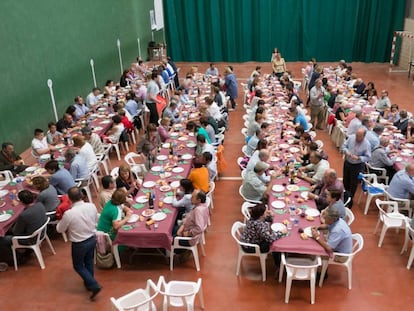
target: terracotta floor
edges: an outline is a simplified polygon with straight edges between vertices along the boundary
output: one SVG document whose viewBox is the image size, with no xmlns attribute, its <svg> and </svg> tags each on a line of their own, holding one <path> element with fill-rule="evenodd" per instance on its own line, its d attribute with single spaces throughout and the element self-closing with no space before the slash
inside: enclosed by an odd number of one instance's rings
<svg viewBox="0 0 414 311">
<path fill-rule="evenodd" d="M 238 194 L 239 180 L 219 180 L 217 184 L 215 196 L 215 208 L 212 217 L 212 226 L 208 229 L 206 250 L 207 256 L 201 259 L 201 272 L 197 273 L 192 259 L 185 263 L 175 265 L 175 270 L 171 273 L 165 259 L 154 256 L 142 255 L 131 258 L 123 258 L 123 268 L 106 271 L 96 269 L 96 278 L 104 288 L 95 302 L 90 302 L 79 278 L 72 269 L 70 257 L 70 243 L 64 243 L 60 236 L 54 236 L 52 241 L 57 253 L 54 257 L 44 246 L 43 253 L 47 269 L 41 271 L 35 257 L 16 272 L 12 269 L 0 274 L 0 310 L 110 310 L 110 296 L 118 297 L 140 287 L 144 287 L 147 279 L 157 280 L 160 275 L 164 275 L 167 280 L 195 280 L 200 276 L 203 280 L 206 310 L 250 310 L 254 308 L 258 310 L 304 310 L 320 308 L 342 310 L 411 310 L 413 305 L 412 286 L 414 279 L 413 271 L 406 270 L 407 254 L 399 256 L 403 240 L 403 232 L 389 231 L 381 248 L 377 248 L 378 236 L 372 235 L 377 218 L 374 204 L 366 217 L 361 213 L 362 206 L 355 205 L 353 209 L 356 218 L 351 231 L 361 233 L 365 240 L 365 248 L 355 259 L 353 269 L 353 290 L 348 290 L 346 286 L 346 274 L 344 270 L 335 267 L 329 269 L 329 277 L 322 288 L 316 288 L 316 306 L 309 305 L 310 297 L 309 284 L 305 282 L 293 282 L 289 305 L 284 304 L 285 283 L 279 283 L 275 280 L 272 260 L 267 261 L 267 282 L 262 282 L 260 276 L 260 265 L 257 259 L 245 259 L 242 263 L 241 276 L 235 277 L 236 259 L 238 250 L 230 234 L 230 229 L 233 222 L 242 219 L 240 208 L 242 201 Z M 352 68 L 366 81 L 374 81 L 378 90 L 388 89 L 392 102 L 406 108 L 411 107 L 414 86 L 404 73 L 388 73 L 388 64 L 368 64 L 354 63 Z M 223 177 L 240 177 L 240 172 L 235 161 L 240 156 L 243 139 L 241 133 L 243 108 L 240 104 L 235 112 L 231 113 L 230 129 L 225 138 L 225 155 L 229 166 Z M 342 175 L 342 159 L 325 132 L 318 132 L 318 137 L 324 141 L 331 165 Z M 233 64 L 240 83 L 247 77 L 254 68 L 257 63 Z M 291 63 L 287 66 L 298 78 L 303 63 Z M 182 73 L 186 72 L 191 64 L 179 64 Z M 270 72 L 270 64 L 263 64 L 262 72 Z M 203 73 L 208 64 L 199 64 L 200 71 Z M 222 73 L 225 64 L 218 64 L 219 69 Z M 161 300 L 157 299 L 159 310 Z M 197 299 L 196 308 L 200 307 Z"/>
</svg>

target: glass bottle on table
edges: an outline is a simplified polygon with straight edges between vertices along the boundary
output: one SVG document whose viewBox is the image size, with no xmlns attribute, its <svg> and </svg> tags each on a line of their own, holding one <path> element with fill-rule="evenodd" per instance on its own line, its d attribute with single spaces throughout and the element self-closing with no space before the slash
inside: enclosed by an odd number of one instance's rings
<svg viewBox="0 0 414 311">
<path fill-rule="evenodd" d="M 149 209 L 154 209 L 154 202 L 152 192 L 151 190 L 148 194 Z"/>
</svg>

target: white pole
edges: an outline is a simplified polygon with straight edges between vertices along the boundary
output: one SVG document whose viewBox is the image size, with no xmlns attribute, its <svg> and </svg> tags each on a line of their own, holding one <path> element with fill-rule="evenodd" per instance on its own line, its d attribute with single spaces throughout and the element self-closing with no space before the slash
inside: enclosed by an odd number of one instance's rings
<svg viewBox="0 0 414 311">
<path fill-rule="evenodd" d="M 120 49 L 121 44 L 120 43 L 120 39 L 117 39 L 117 43 L 119 58 L 121 73 L 122 76 L 123 70 L 122 58 L 121 51 L 121 47 Z"/>
<path fill-rule="evenodd" d="M 151 31 L 152 41 L 154 41 L 154 31 Z"/>
<path fill-rule="evenodd" d="M 94 60 L 92 59 L 90 59 L 90 63 L 92 74 L 94 85 L 95 89 L 97 86 L 96 78 L 95 74 L 94 65 Z"/>
<path fill-rule="evenodd" d="M 137 38 L 138 48 L 138 55 L 140 59 L 141 57 L 141 49 L 140 42 L 140 38 Z"/>
<path fill-rule="evenodd" d="M 47 86 L 49 87 L 50 93 L 52 104 L 54 114 L 56 122 L 58 121 L 58 116 L 56 106 L 53 90 L 53 83 L 51 79 L 48 79 L 47 82 Z"/>
</svg>

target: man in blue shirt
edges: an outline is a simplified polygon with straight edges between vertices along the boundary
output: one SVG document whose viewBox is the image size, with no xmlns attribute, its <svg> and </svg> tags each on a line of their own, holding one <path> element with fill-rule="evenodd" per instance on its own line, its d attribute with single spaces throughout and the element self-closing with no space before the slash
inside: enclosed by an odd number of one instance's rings
<svg viewBox="0 0 414 311">
<path fill-rule="evenodd" d="M 396 198 L 405 199 L 411 199 L 414 195 L 414 163 L 409 163 L 404 170 L 401 170 L 394 175 L 387 190 L 390 195 Z"/>
<path fill-rule="evenodd" d="M 289 111 L 290 111 L 290 115 L 293 117 L 293 121 L 294 125 L 301 125 L 304 129 L 306 133 L 309 129 L 309 127 L 308 123 L 305 118 L 304 115 L 298 113 L 298 112 L 297 108 L 290 108 Z"/>
</svg>

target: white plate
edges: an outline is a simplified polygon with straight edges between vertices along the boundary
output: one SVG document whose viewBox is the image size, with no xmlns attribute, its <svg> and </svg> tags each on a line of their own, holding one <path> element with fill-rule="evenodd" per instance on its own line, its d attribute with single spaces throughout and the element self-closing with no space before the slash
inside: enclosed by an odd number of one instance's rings
<svg viewBox="0 0 414 311">
<path fill-rule="evenodd" d="M 312 237 L 312 234 L 311 227 L 306 227 L 305 229 L 304 227 L 304 232 L 308 237 Z M 318 232 L 319 234 L 319 231 Z"/>
<path fill-rule="evenodd" d="M 183 154 L 181 157 L 182 159 L 187 160 L 192 159 L 193 156 L 190 154 Z"/>
<path fill-rule="evenodd" d="M 155 213 L 152 217 L 153 220 L 158 221 L 165 220 L 163 219 L 167 218 L 167 214 L 163 212 L 159 212 Z"/>
<path fill-rule="evenodd" d="M 285 191 L 283 190 L 285 189 L 283 185 L 273 185 L 272 187 L 272 191 L 279 192 Z"/>
<path fill-rule="evenodd" d="M 286 186 L 287 190 L 292 191 L 297 191 L 299 190 L 299 186 L 290 184 L 291 185 L 288 185 Z"/>
<path fill-rule="evenodd" d="M 171 190 L 171 187 L 167 185 L 163 186 L 160 187 L 160 191 L 165 192 L 167 192 Z"/>
<path fill-rule="evenodd" d="M 180 173 L 184 171 L 184 168 L 180 167 L 174 167 L 172 170 L 172 172 L 176 173 Z"/>
<path fill-rule="evenodd" d="M 408 148 L 414 148 L 414 144 L 410 143 L 406 143 L 405 146 Z"/>
<path fill-rule="evenodd" d="M 164 203 L 167 204 L 172 204 L 173 200 L 173 197 L 171 196 L 166 196 L 163 200 Z"/>
<path fill-rule="evenodd" d="M 288 144 L 283 143 L 279 145 L 279 148 L 284 149 L 285 149 L 289 148 L 289 144 Z"/>
<path fill-rule="evenodd" d="M 164 143 L 163 145 L 162 143 L 162 148 L 168 149 L 169 147 L 170 149 L 170 144 L 168 143 Z"/>
<path fill-rule="evenodd" d="M 396 157 L 395 160 L 397 162 L 401 162 L 402 160 L 402 158 L 400 157 Z"/>
<path fill-rule="evenodd" d="M 310 209 L 305 210 L 305 214 L 308 216 L 316 217 L 320 215 L 320 214 L 319 210 L 312 208 L 308 208 Z"/>
<path fill-rule="evenodd" d="M 271 203 L 271 204 L 273 208 L 277 209 L 281 209 L 285 207 L 286 205 L 283 201 L 277 200 L 276 200 Z"/>
<path fill-rule="evenodd" d="M 188 142 L 190 143 L 187 143 L 187 147 L 189 148 L 193 148 L 196 147 L 196 143 L 192 142 Z"/>
<path fill-rule="evenodd" d="M 196 135 L 192 132 L 191 132 L 187 135 L 194 137 Z"/>
<path fill-rule="evenodd" d="M 300 151 L 300 149 L 296 147 L 290 147 L 289 150 L 290 152 L 295 153 L 296 153 Z"/>
<path fill-rule="evenodd" d="M 396 133 L 395 135 L 394 133 L 394 137 L 398 138 L 399 139 L 403 139 L 404 137 L 404 135 L 400 133 Z"/>
<path fill-rule="evenodd" d="M 38 157 L 42 160 L 49 160 L 51 157 L 51 155 L 49 154 L 43 154 Z"/>
<path fill-rule="evenodd" d="M 61 149 L 65 147 L 65 145 L 63 144 L 58 144 L 55 146 L 57 149 Z"/>
<path fill-rule="evenodd" d="M 274 223 L 271 225 L 271 229 L 276 232 L 286 231 L 286 226 L 282 223 Z"/>
<path fill-rule="evenodd" d="M 9 191 L 7 190 L 0 190 L 0 197 L 3 197 L 9 193 Z"/>
<path fill-rule="evenodd" d="M 147 209 L 142 212 L 142 216 L 146 217 L 150 217 L 154 215 L 155 211 L 152 209 Z"/>
<path fill-rule="evenodd" d="M 32 166 L 28 167 L 24 170 L 29 173 L 30 173 L 34 172 L 37 168 L 38 167 Z"/>
<path fill-rule="evenodd" d="M 272 162 L 276 162 L 280 160 L 280 159 L 281 158 L 277 157 L 274 156 L 270 158 L 271 163 Z"/>
<path fill-rule="evenodd" d="M 100 126 L 96 126 L 95 128 L 94 126 L 94 131 L 99 131 L 103 129 L 104 128 Z"/>
<path fill-rule="evenodd" d="M 180 182 L 178 181 L 175 181 L 171 182 L 170 186 L 173 188 L 178 188 L 180 186 Z"/>
<path fill-rule="evenodd" d="M 142 195 L 138 197 L 137 196 L 136 201 L 138 203 L 144 203 L 148 202 L 148 197 L 146 195 Z"/>
<path fill-rule="evenodd" d="M 108 124 L 112 122 L 112 120 L 104 120 L 100 123 L 103 124 Z"/>
<path fill-rule="evenodd" d="M 133 223 L 138 221 L 139 219 L 139 215 L 135 214 L 132 214 L 130 218 L 128 219 L 127 223 Z"/>
<path fill-rule="evenodd" d="M 179 137 L 178 140 L 181 141 L 187 141 L 188 139 L 188 137 L 187 137 L 181 136 L 183 137 Z"/>
<path fill-rule="evenodd" d="M 304 191 L 303 193 L 302 191 L 300 195 L 303 199 L 308 200 L 309 199 L 308 195 L 308 191 Z"/>
<path fill-rule="evenodd" d="M 410 155 L 412 152 L 412 150 L 410 149 L 402 149 L 402 153 L 405 153 Z"/>
<path fill-rule="evenodd" d="M 171 177 L 173 175 L 169 172 L 165 172 L 165 178 Z"/>
<path fill-rule="evenodd" d="M 382 136 L 388 136 L 392 134 L 388 132 L 384 132 L 383 131 Z"/>
<path fill-rule="evenodd" d="M 155 158 L 160 161 L 164 161 L 168 159 L 167 155 L 159 155 Z"/>
<path fill-rule="evenodd" d="M 4 222 L 8 220 L 12 217 L 12 215 L 7 213 L 2 213 L 4 214 L 0 214 L 0 222 Z"/>
<path fill-rule="evenodd" d="M 286 106 L 284 106 L 279 107 L 283 110 L 287 110 L 290 108 Z"/>
<path fill-rule="evenodd" d="M 147 188 L 151 188 L 155 186 L 157 184 L 153 181 L 147 181 L 143 183 L 143 187 Z"/>
<path fill-rule="evenodd" d="M 178 137 L 179 134 L 175 132 L 174 132 L 170 134 L 170 138 L 171 137 L 173 138 Z"/>
<path fill-rule="evenodd" d="M 150 169 L 154 172 L 160 172 L 162 168 L 161 166 L 154 166 Z"/>
</svg>

